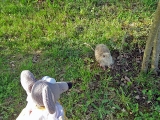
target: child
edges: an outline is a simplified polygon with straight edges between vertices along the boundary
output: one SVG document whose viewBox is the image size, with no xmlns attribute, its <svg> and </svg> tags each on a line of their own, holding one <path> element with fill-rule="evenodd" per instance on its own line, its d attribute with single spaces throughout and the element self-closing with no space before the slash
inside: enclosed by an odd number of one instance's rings
<svg viewBox="0 0 160 120">
<path fill-rule="evenodd" d="M 72 83 L 68 82 L 56 82 L 54 78 L 51 78 L 47 76 L 43 77 L 41 80 L 37 81 L 35 79 L 32 73 L 28 70 L 24 70 L 21 74 L 21 83 L 23 87 L 26 91 L 27 95 L 27 103 L 26 107 L 25 107 L 17 118 L 16 120 L 64 120 L 64 112 L 63 107 L 59 104 L 58 99 L 60 98 L 60 94 L 66 91 L 72 87 Z"/>
</svg>

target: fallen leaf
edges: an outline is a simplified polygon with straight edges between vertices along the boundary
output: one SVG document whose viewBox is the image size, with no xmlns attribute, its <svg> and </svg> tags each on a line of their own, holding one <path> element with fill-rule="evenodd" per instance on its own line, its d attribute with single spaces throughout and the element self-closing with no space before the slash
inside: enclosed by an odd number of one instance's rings
<svg viewBox="0 0 160 120">
<path fill-rule="evenodd" d="M 130 82 L 130 79 L 126 76 L 125 75 L 125 80 L 128 82 Z"/>
<path fill-rule="evenodd" d="M 134 97 L 138 100 L 141 98 L 139 97 L 141 96 L 137 95 Z"/>
</svg>

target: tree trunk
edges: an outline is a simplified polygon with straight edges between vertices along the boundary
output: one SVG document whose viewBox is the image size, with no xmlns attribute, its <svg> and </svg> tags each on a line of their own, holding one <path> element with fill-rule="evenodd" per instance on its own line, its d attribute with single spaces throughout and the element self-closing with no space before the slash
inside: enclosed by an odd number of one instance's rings
<svg viewBox="0 0 160 120">
<path fill-rule="evenodd" d="M 150 60 L 150 57 L 153 45 L 153 41 L 156 39 L 157 31 L 159 26 L 160 18 L 160 2 L 159 0 L 158 5 L 157 10 L 156 10 L 153 23 L 151 27 L 150 33 L 148 39 L 146 43 L 145 52 L 144 50 L 143 60 L 142 64 L 141 71 L 146 73 L 148 69 L 148 64 Z"/>
<path fill-rule="evenodd" d="M 157 33 L 156 39 L 154 40 L 153 51 L 152 55 L 151 68 L 156 75 L 158 70 L 159 71 L 158 65 L 160 52 L 160 23 L 159 26 Z"/>
</svg>

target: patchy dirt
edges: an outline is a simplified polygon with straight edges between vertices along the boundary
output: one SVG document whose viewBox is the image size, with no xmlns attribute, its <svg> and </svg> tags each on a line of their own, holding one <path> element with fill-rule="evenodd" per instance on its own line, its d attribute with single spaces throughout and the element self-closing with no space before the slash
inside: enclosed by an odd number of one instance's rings
<svg viewBox="0 0 160 120">
<path fill-rule="evenodd" d="M 144 49 L 142 48 L 138 48 L 138 45 L 135 49 L 130 52 L 123 52 L 121 53 L 117 51 L 113 51 L 112 55 L 113 54 L 115 58 L 115 60 L 114 69 L 110 71 L 110 73 L 113 77 L 114 84 L 115 82 L 118 88 L 118 86 L 124 87 L 128 86 L 130 87 L 127 87 L 128 91 L 128 95 L 130 92 L 130 94 L 135 101 L 141 105 L 146 107 L 150 107 L 151 104 L 150 103 L 147 98 L 147 96 L 144 96 L 142 92 L 143 88 L 143 86 L 139 85 L 135 80 L 134 82 L 134 78 L 136 78 L 140 72 L 142 59 L 143 59 L 143 55 Z"/>
<path fill-rule="evenodd" d="M 144 50 L 140 50 L 138 47 L 137 49 L 133 50 L 130 52 L 129 53 L 125 52 L 119 53 L 121 52 L 115 51 L 114 50 L 115 54 L 113 53 L 112 52 L 114 59 L 115 57 L 115 61 L 114 68 L 111 72 L 111 73 L 114 77 L 117 74 L 121 74 L 119 75 L 123 77 L 123 78 L 128 75 L 129 72 L 132 72 L 132 77 L 134 77 L 138 75 L 136 74 L 140 72 L 140 70 L 143 52 L 140 52 Z M 115 55 L 116 53 L 116 57 Z"/>
<path fill-rule="evenodd" d="M 117 50 L 112 51 L 112 55 L 114 59 L 114 68 L 110 70 L 108 74 L 110 74 L 111 75 L 113 79 L 110 84 L 109 86 L 111 87 L 118 88 L 121 86 L 125 90 L 127 90 L 127 95 L 130 95 L 131 99 L 133 100 L 141 106 L 145 107 L 147 110 L 152 105 L 151 101 L 148 100 L 147 96 L 143 94 L 144 86 L 138 83 L 135 79 L 139 74 L 140 72 L 142 60 L 143 58 L 144 48 L 139 48 L 138 45 L 135 44 L 135 46 L 133 50 L 127 50 L 131 52 L 120 52 Z M 99 83 L 93 81 L 93 82 L 89 84 L 89 86 L 90 90 L 94 90 L 94 91 L 100 88 L 101 84 L 100 86 Z M 100 80 L 102 75 L 103 76 L 106 72 L 105 70 L 104 72 L 101 72 L 98 74 L 92 77 L 98 81 Z M 99 67 L 96 62 L 97 61 L 94 61 L 90 62 L 90 69 L 95 69 L 95 67 Z M 130 39 L 133 39 L 131 36 Z M 87 64 L 87 61 L 84 62 Z M 94 104 L 98 104 L 98 101 L 97 103 Z M 107 69 L 109 69 L 108 67 Z"/>
</svg>

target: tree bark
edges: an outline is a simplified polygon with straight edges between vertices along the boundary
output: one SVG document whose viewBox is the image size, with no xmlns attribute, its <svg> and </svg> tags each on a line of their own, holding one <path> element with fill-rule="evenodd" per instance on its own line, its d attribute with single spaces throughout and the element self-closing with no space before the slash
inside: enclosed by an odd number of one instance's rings
<svg viewBox="0 0 160 120">
<path fill-rule="evenodd" d="M 159 70 L 158 66 L 160 51 L 160 23 L 159 26 L 157 33 L 156 39 L 154 40 L 153 51 L 152 55 L 151 68 L 156 75 Z"/>
<path fill-rule="evenodd" d="M 153 46 L 153 42 L 156 38 L 157 32 L 159 26 L 160 18 L 160 0 L 158 3 L 158 6 L 154 16 L 153 23 L 151 27 L 150 33 L 148 39 L 146 43 L 145 51 L 144 52 L 142 64 L 141 71 L 145 73 L 147 72 L 148 68 L 148 64 L 150 60 L 150 57 Z"/>
</svg>

